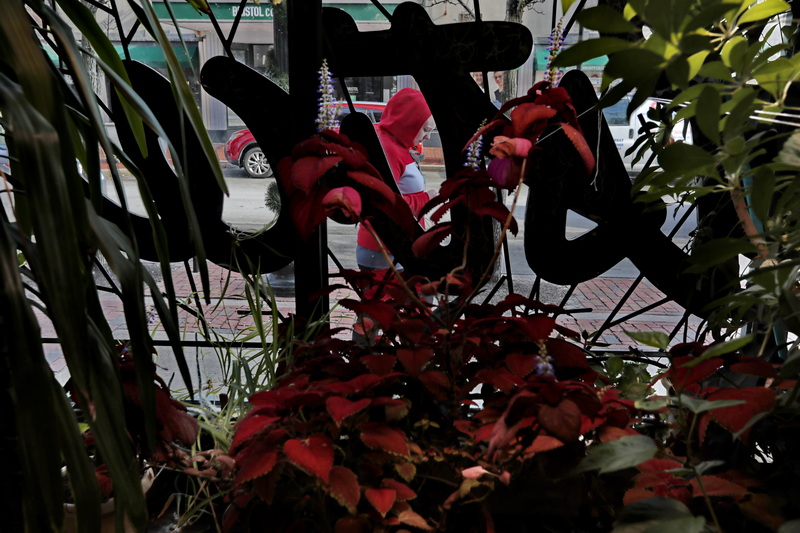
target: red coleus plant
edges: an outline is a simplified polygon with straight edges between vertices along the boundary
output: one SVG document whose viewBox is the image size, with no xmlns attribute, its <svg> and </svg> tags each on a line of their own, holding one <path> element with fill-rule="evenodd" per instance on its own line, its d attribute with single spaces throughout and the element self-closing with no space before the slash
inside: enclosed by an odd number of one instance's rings
<svg viewBox="0 0 800 533">
<path fill-rule="evenodd" d="M 498 305 L 470 306 L 463 317 L 446 324 L 426 306 L 415 304 L 397 281 L 381 281 L 381 292 L 373 299 L 341 302 L 372 318 L 380 331 L 364 344 L 325 336 L 304 344 L 296 351 L 298 359 L 276 388 L 251 396 L 252 411 L 238 424 L 230 451 L 238 466 L 226 522 L 231 530 L 244 519 L 253 527 L 262 521 L 275 531 L 378 531 L 406 527 L 428 530 L 464 531 L 478 523 L 488 524 L 502 519 L 490 505 L 495 489 L 521 490 L 531 482 L 549 483 L 547 476 L 529 471 L 546 464 L 565 475 L 569 463 L 557 468 L 545 455 L 581 457 L 584 441 L 611 427 L 621 430 L 628 425 L 634 404 L 594 385 L 597 375 L 591 368 L 582 349 L 562 337 L 575 335 L 557 325 L 554 315 L 560 311 L 514 296 Z M 540 311 L 531 314 L 518 312 L 523 306 Z"/>
<path fill-rule="evenodd" d="M 187 462 L 188 456 L 184 450 L 193 445 L 198 435 L 199 427 L 197 420 L 187 412 L 186 407 L 180 402 L 171 397 L 168 386 L 155 372 L 155 365 L 149 361 L 153 371 L 155 410 L 155 438 L 151 447 L 146 434 L 145 414 L 141 399 L 133 355 L 127 342 L 117 346 L 118 355 L 117 362 L 119 369 L 121 386 L 124 395 L 125 425 L 138 461 L 164 465 L 181 466 Z M 113 491 L 113 483 L 102 457 L 96 447 L 92 433 L 90 428 L 84 434 L 84 443 L 94 462 L 102 497 L 109 498 Z M 71 397 L 84 413 L 84 417 L 91 417 L 93 412 L 92 405 L 83 405 L 69 383 L 65 386 Z"/>
<path fill-rule="evenodd" d="M 489 173 L 496 186 L 503 188 L 516 188 L 524 177 L 521 164 L 536 147 L 537 142 L 546 131 L 566 135 L 583 161 L 588 176 L 595 167 L 595 157 L 583 136 L 576 112 L 568 92 L 563 87 L 552 87 L 549 82 L 543 81 L 534 85 L 525 96 L 512 99 L 505 103 L 491 122 L 479 130 L 470 142 L 487 133 L 500 130 L 500 134 L 495 136 L 489 153 L 496 158 L 489 164 Z M 504 115 L 509 111 L 510 119 Z"/>
<path fill-rule="evenodd" d="M 360 145 L 352 142 L 344 135 L 332 130 L 324 130 L 294 147 L 290 156 L 283 159 L 278 165 L 278 177 L 290 204 L 291 216 L 302 238 L 306 240 L 329 215 L 342 222 L 356 223 L 362 214 L 362 194 L 368 195 L 370 209 L 387 211 L 399 198 L 382 180 L 379 173 L 369 162 L 365 149 Z"/>
<path fill-rule="evenodd" d="M 438 279 L 392 277 L 379 273 L 344 272 L 345 278 L 361 290 L 361 300 L 343 300 L 341 305 L 363 317 L 359 340 L 344 340 L 333 330 L 306 342 L 294 341 L 296 361 L 277 372 L 284 375 L 275 388 L 251 396 L 252 410 L 239 422 L 229 451 L 237 466 L 224 521 L 226 530 L 367 532 L 372 531 L 522 531 L 534 524 L 547 531 L 609 531 L 627 504 L 636 516 L 642 503 L 648 508 L 642 520 L 685 519 L 698 532 L 708 522 L 720 528 L 726 519 L 774 528 L 787 518 L 778 495 L 764 490 L 765 478 L 779 476 L 789 484 L 793 473 L 772 471 L 762 454 L 796 454 L 800 433 L 796 416 L 780 419 L 777 371 L 758 358 L 712 352 L 699 343 L 675 347 L 663 377 L 671 395 L 637 404 L 622 396 L 599 371 L 602 365 L 575 343 L 578 335 L 557 323 L 563 311 L 513 294 L 497 305 L 470 303 L 477 281 L 461 267 Z M 538 83 L 526 96 L 506 103 L 500 114 L 512 109 L 509 120 L 500 116 L 477 134 L 503 128 L 493 145 L 494 161 L 506 161 L 501 183 L 493 170 L 465 170 L 445 182 L 440 195 L 425 207 L 436 225 L 414 241 L 414 254 L 425 257 L 448 235 L 458 235 L 441 217 L 455 207 L 503 221 L 505 229 L 515 230 L 515 221 L 490 190 L 493 185 L 516 187 L 524 177 L 524 160 L 548 130 L 568 135 L 590 173 L 595 161 L 582 135 L 569 96 L 563 89 Z M 402 205 L 367 163 L 362 150 L 339 135 L 325 131 L 299 147 L 278 169 L 297 221 L 308 235 L 319 217 L 334 213 L 346 221 L 367 220 L 366 205 Z M 769 438 L 776 426 L 799 438 Z M 419 295 L 440 298 L 434 306 Z M 360 198 L 365 193 L 377 198 L 377 203 Z"/>
<path fill-rule="evenodd" d="M 701 522 L 724 523 L 730 516 L 760 526 L 781 524 L 786 518 L 777 495 L 764 489 L 769 467 L 755 460 L 779 401 L 775 387 L 781 385 L 773 366 L 757 358 L 733 354 L 704 359 L 707 348 L 699 344 L 676 346 L 664 376 L 671 397 L 635 404 L 610 387 L 586 352 L 572 341 L 575 333 L 558 325 L 561 310 L 513 294 L 497 305 L 467 305 L 464 315 L 454 318 L 415 299 L 398 280 L 377 277 L 362 301 L 343 300 L 342 305 L 370 317 L 375 327 L 361 342 L 336 338 L 335 331 L 297 346 L 297 358 L 277 387 L 251 396 L 252 411 L 239 423 L 229 452 L 238 464 L 224 523 L 229 531 L 267 527 L 275 531 L 514 531 L 533 521 L 554 531 L 607 530 L 625 504 L 634 507 L 646 500 L 674 500 Z M 721 389 L 713 383 L 722 371 L 727 379 L 769 379 L 773 387 L 755 384 Z M 364 277 L 364 273 L 346 272 L 347 277 Z M 591 470 L 614 473 L 599 476 Z"/>
</svg>

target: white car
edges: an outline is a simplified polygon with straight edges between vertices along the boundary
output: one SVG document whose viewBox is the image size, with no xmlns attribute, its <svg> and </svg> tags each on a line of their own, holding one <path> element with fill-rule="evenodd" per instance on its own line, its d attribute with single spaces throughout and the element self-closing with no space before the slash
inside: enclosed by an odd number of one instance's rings
<svg viewBox="0 0 800 533">
<path fill-rule="evenodd" d="M 639 134 L 642 124 L 639 118 L 641 116 L 645 122 L 654 122 L 647 117 L 647 112 L 658 105 L 657 101 L 653 99 L 648 99 L 632 113 L 630 117 L 627 117 L 627 108 L 630 101 L 630 95 L 611 106 L 603 109 L 604 114 L 618 150 L 629 173 L 635 175 L 642 171 L 646 163 L 650 160 L 652 153 L 649 149 L 634 163 L 640 149 L 626 155 L 629 149 L 634 146 Z M 691 130 L 680 120 L 673 128 L 671 135 L 671 142 L 680 141 L 691 143 L 692 139 Z M 658 164 L 654 159 L 652 165 Z"/>
</svg>

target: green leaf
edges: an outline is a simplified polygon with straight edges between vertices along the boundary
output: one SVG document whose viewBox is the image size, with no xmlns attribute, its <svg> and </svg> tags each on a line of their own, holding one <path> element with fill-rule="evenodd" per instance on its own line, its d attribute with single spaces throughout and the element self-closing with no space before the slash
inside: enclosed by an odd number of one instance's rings
<svg viewBox="0 0 800 533">
<path fill-rule="evenodd" d="M 680 142 L 676 142 L 669 145 L 659 154 L 658 159 L 660 166 L 666 171 L 688 173 L 694 172 L 699 173 L 703 170 L 715 166 L 715 161 L 714 156 L 701 148 L 697 146 Z"/>
<path fill-rule="evenodd" d="M 199 12 L 206 14 L 211 14 L 211 8 L 206 0 L 187 0 L 187 2 Z"/>
<path fill-rule="evenodd" d="M 680 501 L 665 497 L 653 497 L 633 503 L 625 507 L 620 513 L 615 524 L 614 533 L 700 533 L 705 525 L 704 517 L 694 517 L 688 507 Z"/>
<path fill-rule="evenodd" d="M 747 49 L 747 41 L 742 35 L 736 35 L 724 44 L 720 56 L 724 65 L 733 70 L 738 70 L 741 60 Z"/>
<path fill-rule="evenodd" d="M 562 9 L 562 14 L 565 16 L 571 6 L 575 1 L 576 0 L 563 0 L 561 1 Z"/>
<path fill-rule="evenodd" d="M 617 10 L 607 5 L 601 5 L 592 8 L 584 9 L 578 16 L 578 21 L 584 27 L 606 33 L 629 33 L 638 32 L 639 30 L 633 23 L 628 20 Z"/>
<path fill-rule="evenodd" d="M 756 107 L 755 103 L 757 94 L 755 88 L 748 88 L 737 91 L 723 107 L 722 112 L 728 115 L 724 120 L 723 135 L 725 141 L 732 138 L 739 138 L 747 131 L 752 128 L 750 116 L 752 115 Z"/>
<path fill-rule="evenodd" d="M 709 140 L 715 144 L 719 144 L 719 130 L 721 99 L 719 93 L 713 88 L 709 86 L 705 86 L 699 95 L 696 110 L 696 122 L 700 130 Z"/>
<path fill-rule="evenodd" d="M 769 219 L 773 196 L 776 190 L 776 177 L 773 171 L 765 166 L 761 166 L 756 171 L 750 187 L 748 193 L 750 205 L 754 213 L 758 219 L 764 221 Z"/>
<path fill-rule="evenodd" d="M 687 60 L 689 67 L 688 77 L 690 80 L 695 78 L 699 72 L 710 52 L 711 51 L 706 50 L 702 50 L 689 56 Z"/>
<path fill-rule="evenodd" d="M 605 362 L 606 372 L 609 376 L 616 376 L 620 374 L 623 369 L 624 363 L 622 359 L 618 357 L 611 357 Z"/>
<path fill-rule="evenodd" d="M 787 165 L 800 168 L 800 131 L 794 131 L 785 142 L 778 155 L 778 161 Z"/>
<path fill-rule="evenodd" d="M 800 373 L 800 350 L 792 350 L 784 362 L 780 372 L 780 377 L 787 379 L 795 379 Z"/>
<path fill-rule="evenodd" d="M 644 14 L 644 18 L 654 32 L 652 36 L 667 39 L 671 38 L 675 31 L 674 8 L 675 0 L 670 1 L 651 1 L 646 3 Z"/>
<path fill-rule="evenodd" d="M 736 8 L 741 2 L 719 2 L 715 5 L 706 3 L 693 17 L 688 20 L 682 28 L 684 32 L 689 32 L 703 28 L 713 24 L 723 18 L 729 19 L 730 17 L 726 16 L 729 12 Z"/>
<path fill-rule="evenodd" d="M 658 452 L 658 448 L 654 440 L 644 435 L 634 435 L 611 441 L 589 448 L 589 455 L 583 459 L 573 472 L 578 473 L 598 469 L 600 474 L 607 473 L 634 467 L 650 459 Z"/>
<path fill-rule="evenodd" d="M 789 82 L 794 79 L 799 70 L 798 65 L 800 61 L 800 57 L 796 56 L 791 59 L 781 57 L 767 63 L 762 67 L 757 69 L 753 74 L 756 80 L 763 89 L 767 91 L 777 100 L 783 96 L 783 92 Z"/>
<path fill-rule="evenodd" d="M 714 345 L 705 350 L 702 355 L 683 365 L 683 367 L 690 368 L 706 360 L 736 351 L 747 345 L 753 341 L 753 335 L 746 335 L 735 339 Z"/>
<path fill-rule="evenodd" d="M 679 55 L 672 57 L 667 65 L 666 72 L 668 78 L 673 85 L 681 89 L 685 89 L 688 85 L 690 78 L 690 66 L 686 58 Z"/>
<path fill-rule="evenodd" d="M 623 50 L 630 49 L 633 45 L 628 41 L 622 39 L 611 37 L 601 37 L 601 38 L 578 42 L 570 47 L 559 52 L 553 62 L 553 66 L 558 67 L 564 67 L 578 65 L 586 61 Z"/>
<path fill-rule="evenodd" d="M 757 252 L 756 248 L 750 241 L 741 239 L 731 238 L 718 238 L 713 240 L 699 244 L 692 250 L 691 257 L 692 266 L 686 269 L 686 273 L 700 273 L 706 271 L 709 267 L 720 264 L 738 256 Z"/>
<path fill-rule="evenodd" d="M 623 330 L 630 338 L 642 344 L 659 349 L 663 351 L 667 350 L 669 343 L 669 336 L 662 332 L 643 332 Z"/>
<path fill-rule="evenodd" d="M 699 414 L 707 411 L 739 405 L 746 403 L 744 400 L 725 400 L 709 401 L 696 398 L 683 394 L 680 396 L 680 403 L 690 411 L 695 414 Z M 690 365 L 683 365 L 684 367 Z"/>
<path fill-rule="evenodd" d="M 657 411 L 669 406 L 673 403 L 671 398 L 667 397 L 654 397 L 652 398 L 643 400 L 639 400 L 634 403 L 635 408 L 646 411 Z"/>
<path fill-rule="evenodd" d="M 725 81 L 730 80 L 732 76 L 731 71 L 720 61 L 711 61 L 703 65 L 699 71 L 699 75 L 710 78 Z"/>
<path fill-rule="evenodd" d="M 695 470 L 698 475 L 702 475 L 709 470 L 725 464 L 725 461 L 721 460 L 707 460 L 709 461 L 704 461 L 695 466 Z"/>
<path fill-rule="evenodd" d="M 790 5 L 786 2 L 782 0 L 765 0 L 758 3 L 754 3 L 738 20 L 738 24 L 741 25 L 769 18 L 784 12 L 790 10 Z"/>
<path fill-rule="evenodd" d="M 91 12 L 86 6 L 79 2 L 59 0 L 59 6 L 70 19 L 85 38 L 90 42 L 92 47 L 101 59 L 122 79 L 130 86 L 130 81 L 119 55 L 107 35 L 99 25 Z M 146 142 L 144 136 L 144 125 L 134 109 L 123 100 L 123 109 L 142 154 L 146 157 L 147 153 Z M 107 154 L 110 146 L 103 146 Z M 73 37 L 71 29 L 68 37 Z"/>
</svg>

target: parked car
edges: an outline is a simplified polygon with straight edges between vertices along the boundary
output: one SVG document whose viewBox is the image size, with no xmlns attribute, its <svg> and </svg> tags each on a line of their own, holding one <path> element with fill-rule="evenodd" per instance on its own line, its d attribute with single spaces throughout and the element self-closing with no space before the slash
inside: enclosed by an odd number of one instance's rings
<svg viewBox="0 0 800 533">
<path fill-rule="evenodd" d="M 224 150 L 225 156 L 229 163 L 244 169 L 251 178 L 265 178 L 273 176 L 273 172 L 265 155 L 259 146 L 249 129 L 243 129 L 233 133 L 225 144 Z M 366 102 L 356 101 L 354 105 L 356 111 L 366 114 L 375 125 L 379 122 L 386 104 L 381 102 Z M 337 118 L 341 123 L 342 118 L 350 112 L 348 104 L 344 102 L 337 102 L 335 105 L 340 109 Z"/>
<path fill-rule="evenodd" d="M 631 114 L 630 118 L 627 117 L 627 107 L 630 101 L 630 97 L 626 97 L 613 105 L 603 109 L 604 114 L 619 152 L 622 157 L 629 174 L 637 174 L 642 171 L 652 152 L 648 149 L 635 164 L 633 161 L 639 149 L 630 154 L 625 154 L 634 144 L 641 126 L 639 118 L 642 114 L 647 122 L 647 111 L 657 105 L 656 100 L 648 99 Z M 692 142 L 691 132 L 687 127 L 684 133 L 684 121 L 679 121 L 674 127 L 671 133 L 671 141 Z"/>
</svg>

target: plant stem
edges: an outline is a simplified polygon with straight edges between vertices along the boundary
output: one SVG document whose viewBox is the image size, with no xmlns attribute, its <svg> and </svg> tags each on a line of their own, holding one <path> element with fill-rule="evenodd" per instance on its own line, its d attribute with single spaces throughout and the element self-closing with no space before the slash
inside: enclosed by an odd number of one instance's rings
<svg viewBox="0 0 800 533">
<path fill-rule="evenodd" d="M 702 477 L 697 471 L 693 465 L 691 470 L 693 471 L 704 498 L 704 500 L 713 520 L 715 527 L 718 532 L 722 532 L 718 519 L 715 512 L 711 501 L 706 490 L 703 482 Z"/>
<path fill-rule="evenodd" d="M 519 182 L 516 187 L 513 202 L 503 226 L 496 245 L 492 258 L 480 279 L 473 287 L 473 291 L 461 304 L 455 316 L 460 316 L 466 307 L 474 298 L 482 286 L 489 278 L 495 264 L 498 259 L 501 252 L 505 237 L 513 219 L 513 214 L 515 209 L 521 192 L 522 179 L 525 174 L 527 159 L 522 162 L 519 178 Z"/>
<path fill-rule="evenodd" d="M 717 531 L 720 532 L 722 531 L 711 501 L 708 495 L 702 480 L 702 475 L 697 471 L 695 463 L 692 456 L 692 440 L 698 417 L 697 413 L 693 413 L 692 421 L 686 439 L 686 457 L 697 481 L 704 498 L 705 503 L 710 513 Z M 679 394 L 678 400 L 680 406 L 680 395 Z"/>
<path fill-rule="evenodd" d="M 749 211 L 744 195 L 743 191 L 739 185 L 734 185 L 731 192 L 734 207 L 743 229 L 745 233 L 750 239 L 753 244 L 758 248 L 759 252 L 758 256 L 762 261 L 768 259 L 768 248 L 765 241 L 756 228 Z"/>
<path fill-rule="evenodd" d="M 426 308 L 427 304 L 421 301 L 415 292 L 411 290 L 411 289 L 400 274 L 391 258 L 390 258 L 386 249 L 379 237 L 372 227 L 360 220 L 359 222 L 368 230 L 371 235 L 379 244 L 379 250 L 386 261 L 403 290 L 412 301 L 421 308 Z M 445 323 L 443 319 L 432 312 L 430 315 L 443 326 L 448 327 L 449 325 Z"/>
</svg>

